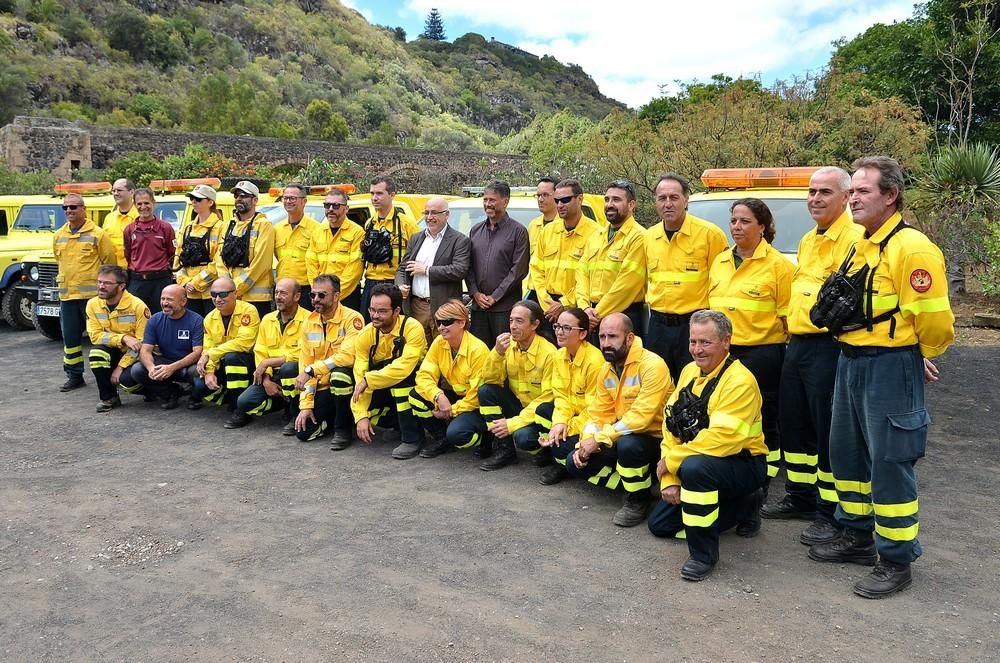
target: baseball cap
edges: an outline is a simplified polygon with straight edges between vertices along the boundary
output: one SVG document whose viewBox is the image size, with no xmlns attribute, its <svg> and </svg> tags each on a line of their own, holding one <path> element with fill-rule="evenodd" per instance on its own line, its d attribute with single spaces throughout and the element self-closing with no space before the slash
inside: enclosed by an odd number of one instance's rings
<svg viewBox="0 0 1000 663">
<path fill-rule="evenodd" d="M 256 185 L 249 181 L 239 181 L 231 191 L 233 193 L 240 191 L 253 196 L 258 197 L 260 192 L 259 189 Z"/>
<path fill-rule="evenodd" d="M 213 187 L 207 185 L 201 184 L 194 187 L 188 197 L 196 198 L 209 199 L 215 202 L 217 193 Z"/>
</svg>

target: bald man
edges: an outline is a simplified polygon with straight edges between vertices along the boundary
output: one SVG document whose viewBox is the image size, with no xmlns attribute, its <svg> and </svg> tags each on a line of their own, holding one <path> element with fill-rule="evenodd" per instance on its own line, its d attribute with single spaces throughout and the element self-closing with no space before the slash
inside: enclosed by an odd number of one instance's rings
<svg viewBox="0 0 1000 663">
<path fill-rule="evenodd" d="M 236 400 L 236 413 L 257 416 L 279 410 L 285 411 L 289 422 L 283 431 L 285 435 L 295 435 L 294 421 L 298 413 L 298 399 L 295 388 L 295 380 L 298 373 L 298 359 L 303 328 L 310 311 L 300 305 L 301 289 L 296 277 L 280 278 L 275 287 L 274 297 L 275 311 L 265 315 L 260 324 L 254 349 L 255 368 L 251 384 Z"/>
<path fill-rule="evenodd" d="M 254 368 L 253 352 L 260 320 L 257 306 L 250 302 L 238 300 L 236 282 L 227 276 L 214 280 L 209 292 L 215 309 L 204 318 L 204 352 L 198 360 L 189 409 L 199 409 L 203 400 L 219 404 L 227 403 L 234 404 L 240 395 L 250 384 L 250 378 Z M 224 424 L 224 428 L 239 428 L 249 423 L 249 416 L 236 410 Z"/>
<path fill-rule="evenodd" d="M 643 348 L 642 340 L 635 335 L 632 321 L 626 314 L 616 312 L 607 315 L 600 321 L 599 332 L 600 348 L 607 362 L 585 414 L 585 424 L 577 447 L 565 461 L 568 474 L 614 489 L 620 484 L 625 492 L 624 504 L 613 517 L 613 524 L 622 527 L 632 527 L 644 521 L 651 503 L 652 470 L 657 461 L 662 434 L 663 406 L 675 388 L 666 364 L 657 354 Z"/>
<path fill-rule="evenodd" d="M 461 299 L 463 292 L 463 282 L 469 270 L 470 250 L 469 239 L 460 232 L 450 227 L 448 223 L 450 213 L 447 200 L 443 197 L 434 197 L 426 203 L 421 222 L 425 229 L 410 238 L 406 254 L 402 258 L 395 280 L 404 296 L 404 313 L 413 317 L 422 324 L 429 343 L 437 334 L 436 325 L 432 324 L 432 312 L 451 299 Z"/>
<path fill-rule="evenodd" d="M 202 316 L 186 309 L 187 297 L 183 287 L 173 284 L 164 288 L 160 297 L 161 311 L 153 315 L 146 325 L 139 354 L 139 360 L 121 375 L 119 383 L 123 391 L 130 393 L 143 391 L 152 399 L 161 398 L 163 409 L 169 410 L 177 407 L 180 391 L 177 382 L 191 382 L 195 374 L 194 367 L 201 357 L 204 343 L 204 322 Z"/>
</svg>

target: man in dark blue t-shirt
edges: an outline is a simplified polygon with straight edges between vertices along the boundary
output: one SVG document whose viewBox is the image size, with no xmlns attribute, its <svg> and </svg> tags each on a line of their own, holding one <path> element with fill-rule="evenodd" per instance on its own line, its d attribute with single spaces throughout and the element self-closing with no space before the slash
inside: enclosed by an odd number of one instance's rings
<svg viewBox="0 0 1000 663">
<path fill-rule="evenodd" d="M 130 369 L 127 376 L 123 373 L 120 382 L 125 391 L 134 392 L 144 388 L 149 396 L 160 397 L 163 401 L 160 407 L 167 410 L 177 408 L 180 390 L 176 382 L 190 382 L 196 374 L 194 368 L 202 353 L 204 332 L 202 316 L 186 309 L 187 297 L 183 286 L 169 285 L 163 289 L 160 300 L 161 312 L 154 314 L 147 323 L 138 361 Z"/>
</svg>

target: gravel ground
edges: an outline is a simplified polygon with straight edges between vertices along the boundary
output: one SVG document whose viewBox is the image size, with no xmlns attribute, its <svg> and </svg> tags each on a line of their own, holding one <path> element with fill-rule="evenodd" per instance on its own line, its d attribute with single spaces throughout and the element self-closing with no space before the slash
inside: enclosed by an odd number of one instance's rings
<svg viewBox="0 0 1000 663">
<path fill-rule="evenodd" d="M 813 564 L 796 538 L 803 523 L 766 521 L 757 539 L 722 536 L 722 561 L 709 581 L 692 585 L 677 577 L 687 546 L 654 539 L 643 526 L 622 531 L 609 523 L 621 497 L 578 482 L 543 488 L 529 461 L 493 474 L 479 472 L 469 454 L 455 453 L 431 460 L 393 461 L 386 443 L 334 453 L 324 444 L 302 444 L 279 436 L 280 418 L 268 418 L 240 431 L 224 431 L 219 409 L 165 413 L 133 397 L 111 414 L 95 415 L 96 387 L 61 395 L 60 347 L 34 334 L 0 329 L 0 368 L 8 386 L 0 397 L 0 494 L 4 524 L 0 538 L 0 657 L 4 660 L 163 660 L 698 661 L 1000 661 L 1000 561 L 995 480 L 1000 474 L 1000 446 L 994 422 L 1000 410 L 1000 346 L 956 346 L 941 361 L 943 380 L 928 391 L 933 424 L 927 458 L 920 463 L 923 558 L 914 566 L 914 587 L 884 602 L 853 597 L 850 585 L 867 571 L 859 566 Z"/>
</svg>

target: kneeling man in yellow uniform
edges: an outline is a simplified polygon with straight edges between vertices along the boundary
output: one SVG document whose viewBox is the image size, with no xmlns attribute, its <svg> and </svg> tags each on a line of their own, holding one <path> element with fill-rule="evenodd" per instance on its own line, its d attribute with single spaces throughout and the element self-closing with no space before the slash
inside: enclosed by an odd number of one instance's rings
<svg viewBox="0 0 1000 663">
<path fill-rule="evenodd" d="M 689 557 L 681 568 L 681 578 L 693 581 L 703 580 L 711 573 L 719 557 L 719 534 L 735 525 L 738 536 L 753 537 L 760 529 L 759 514 L 767 472 L 761 413 L 762 397 L 755 379 L 748 369 L 729 354 L 732 326 L 728 318 L 718 311 L 703 310 L 693 313 L 690 322 L 689 349 L 694 360 L 681 371 L 678 383 L 665 408 L 661 459 L 657 466 L 662 498 L 648 520 L 649 529 L 655 536 L 687 538 Z"/>
</svg>

